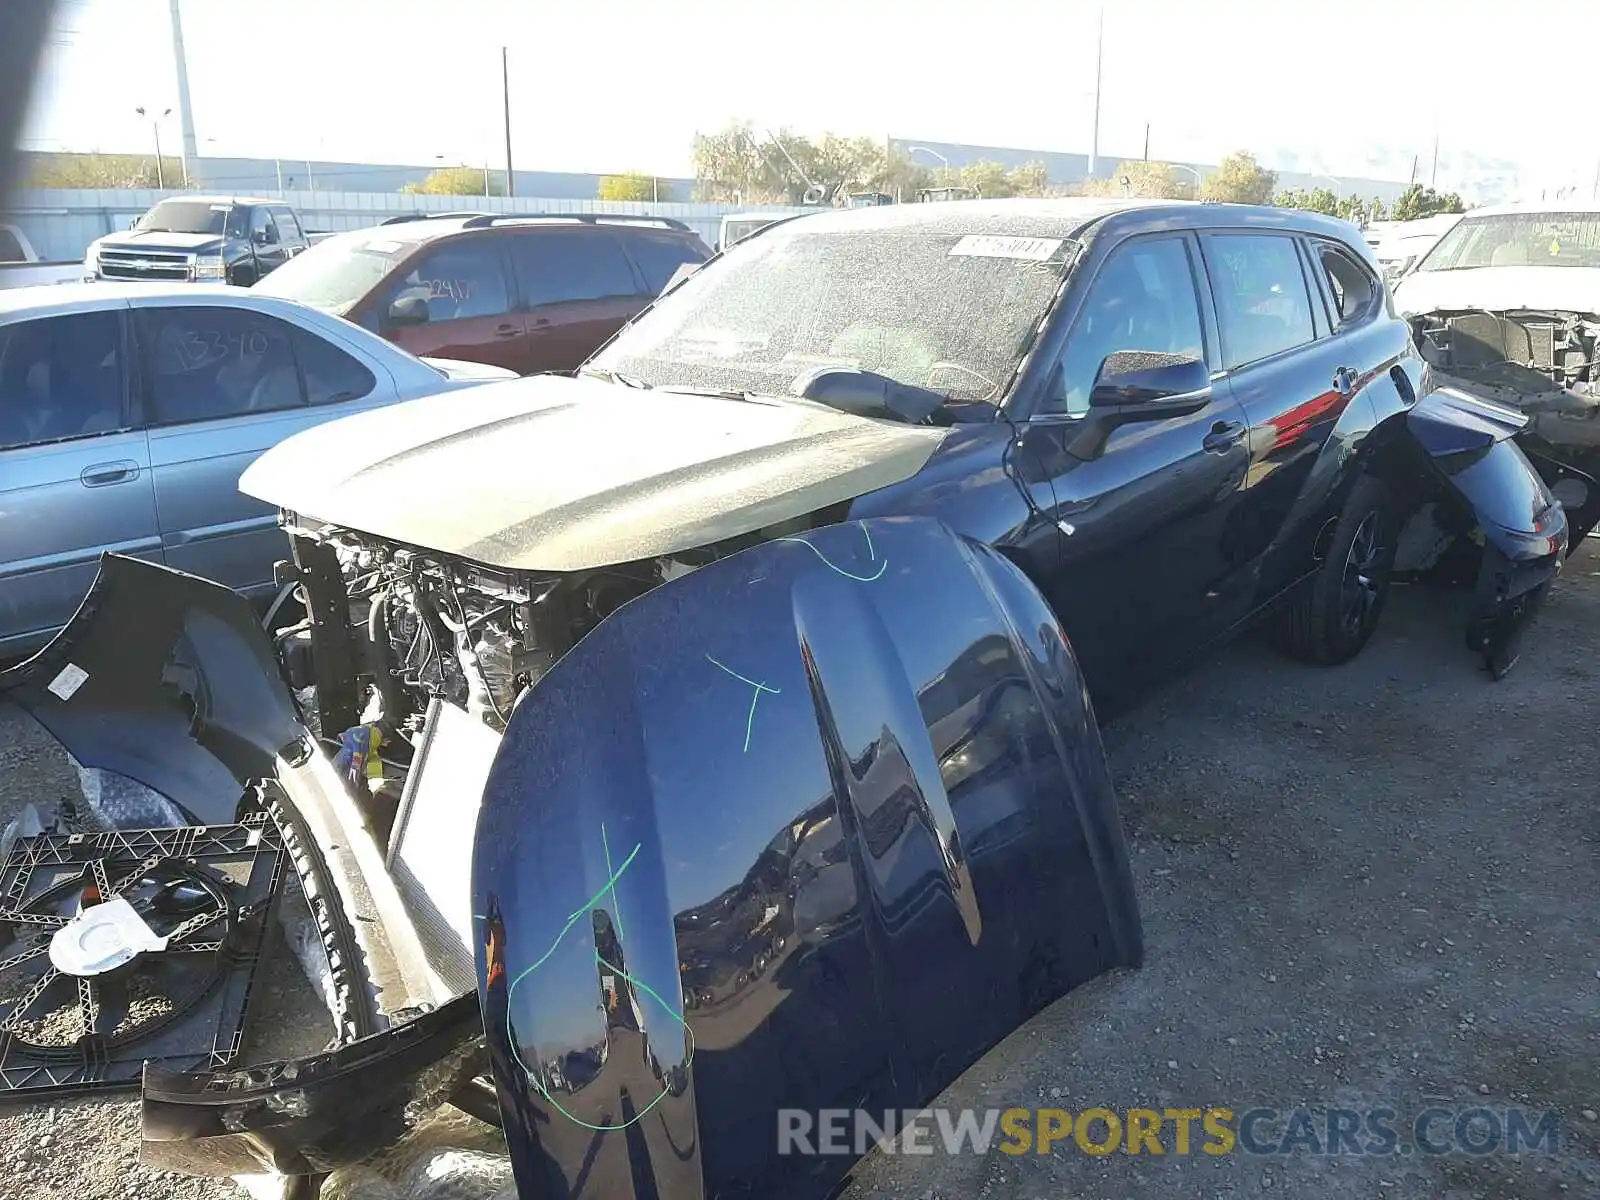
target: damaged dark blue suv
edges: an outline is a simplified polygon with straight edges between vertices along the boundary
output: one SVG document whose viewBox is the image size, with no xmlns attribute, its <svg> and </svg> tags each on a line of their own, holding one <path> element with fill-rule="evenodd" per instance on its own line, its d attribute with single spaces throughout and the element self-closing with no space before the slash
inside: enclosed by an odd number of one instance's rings
<svg viewBox="0 0 1600 1200">
<path fill-rule="evenodd" d="M 396 1137 L 425 1102 L 449 1098 L 502 1123 L 523 1196 L 824 1195 L 845 1164 L 777 1154 L 779 1110 L 918 1108 L 1040 1006 L 1098 973 L 1141 961 L 1142 931 L 1095 717 L 1124 703 L 1161 674 L 1262 620 L 1292 655 L 1333 666 L 1363 649 L 1396 575 L 1439 572 L 1477 590 L 1466 641 L 1498 677 L 1567 553 L 1570 520 L 1542 479 L 1570 469 L 1523 453 L 1521 414 L 1433 384 L 1353 227 L 1308 213 L 1222 205 L 1009 199 L 826 212 L 768 227 L 674 286 L 572 377 L 534 377 L 358 416 L 294 436 L 252 465 L 240 487 L 281 508 L 292 551 L 280 577 L 305 618 L 266 639 L 244 601 L 215 586 L 112 557 L 78 619 L 6 685 L 81 761 L 137 777 L 201 823 L 229 822 L 254 805 L 285 827 L 339 967 L 340 1044 L 326 1056 L 249 1072 L 145 1069 L 146 1159 L 175 1169 L 323 1171 Z"/>
</svg>

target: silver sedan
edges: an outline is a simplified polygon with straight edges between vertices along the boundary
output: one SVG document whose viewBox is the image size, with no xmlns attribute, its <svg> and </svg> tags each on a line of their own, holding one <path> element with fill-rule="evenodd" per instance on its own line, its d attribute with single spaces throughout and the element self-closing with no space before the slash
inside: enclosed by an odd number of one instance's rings
<svg viewBox="0 0 1600 1200">
<path fill-rule="evenodd" d="M 35 650 L 70 618 L 90 586 L 103 550 L 130 554 L 213 579 L 256 597 L 272 589 L 272 564 L 288 552 L 273 509 L 237 491 L 239 475 L 262 451 L 302 429 L 363 410 L 513 375 L 510 371 L 469 363 L 419 359 L 353 324 L 284 299 L 230 287 L 101 284 L 22 288 L 0 292 L 0 659 Z"/>
</svg>

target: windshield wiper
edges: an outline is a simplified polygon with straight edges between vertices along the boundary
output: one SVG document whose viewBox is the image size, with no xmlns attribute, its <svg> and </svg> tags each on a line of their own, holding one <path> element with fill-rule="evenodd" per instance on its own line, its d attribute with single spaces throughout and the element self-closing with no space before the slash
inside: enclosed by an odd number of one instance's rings
<svg viewBox="0 0 1600 1200">
<path fill-rule="evenodd" d="M 648 390 L 653 386 L 632 376 L 613 371 L 609 369 L 593 367 L 585 367 L 579 369 L 576 374 L 609 382 L 616 382 L 632 388 L 643 390 Z"/>
<path fill-rule="evenodd" d="M 783 404 L 783 399 L 752 391 L 737 389 L 722 389 L 689 385 L 656 385 L 656 390 L 672 393 L 726 399 L 772 406 Z"/>
</svg>

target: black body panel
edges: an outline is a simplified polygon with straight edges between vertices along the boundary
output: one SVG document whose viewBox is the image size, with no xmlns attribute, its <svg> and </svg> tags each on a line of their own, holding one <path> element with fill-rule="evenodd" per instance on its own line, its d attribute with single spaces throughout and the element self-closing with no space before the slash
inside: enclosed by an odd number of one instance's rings
<svg viewBox="0 0 1600 1200">
<path fill-rule="evenodd" d="M 516 708 L 486 789 L 476 843 L 474 910 L 484 920 L 478 955 L 487 1034 L 522 1196 L 778 1196 L 789 1186 L 822 1187 L 846 1160 L 775 1156 L 778 1109 L 858 1106 L 875 1110 L 920 1105 L 1039 1007 L 1102 971 L 1141 960 L 1141 933 L 1118 813 L 1087 694 L 1055 619 L 1026 579 L 999 555 L 929 520 L 885 519 L 836 525 L 755 548 L 665 585 L 617 611 L 561 661 Z"/>
</svg>

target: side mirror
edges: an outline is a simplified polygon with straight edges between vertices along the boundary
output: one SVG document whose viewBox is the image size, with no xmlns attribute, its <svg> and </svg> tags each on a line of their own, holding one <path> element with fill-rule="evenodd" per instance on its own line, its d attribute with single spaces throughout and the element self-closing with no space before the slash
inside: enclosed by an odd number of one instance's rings
<svg viewBox="0 0 1600 1200">
<path fill-rule="evenodd" d="M 392 328 L 422 325 L 428 323 L 429 317 L 427 301 L 424 297 L 413 295 L 398 298 L 389 305 L 386 316 L 386 324 Z"/>
<path fill-rule="evenodd" d="M 1209 400 L 1210 373 L 1203 362 L 1190 356 L 1166 352 L 1129 350 L 1114 352 L 1103 360 L 1090 395 L 1090 409 L 1117 409 L 1131 419 L 1139 419 L 1146 410 L 1151 419 L 1197 410 Z"/>
</svg>

